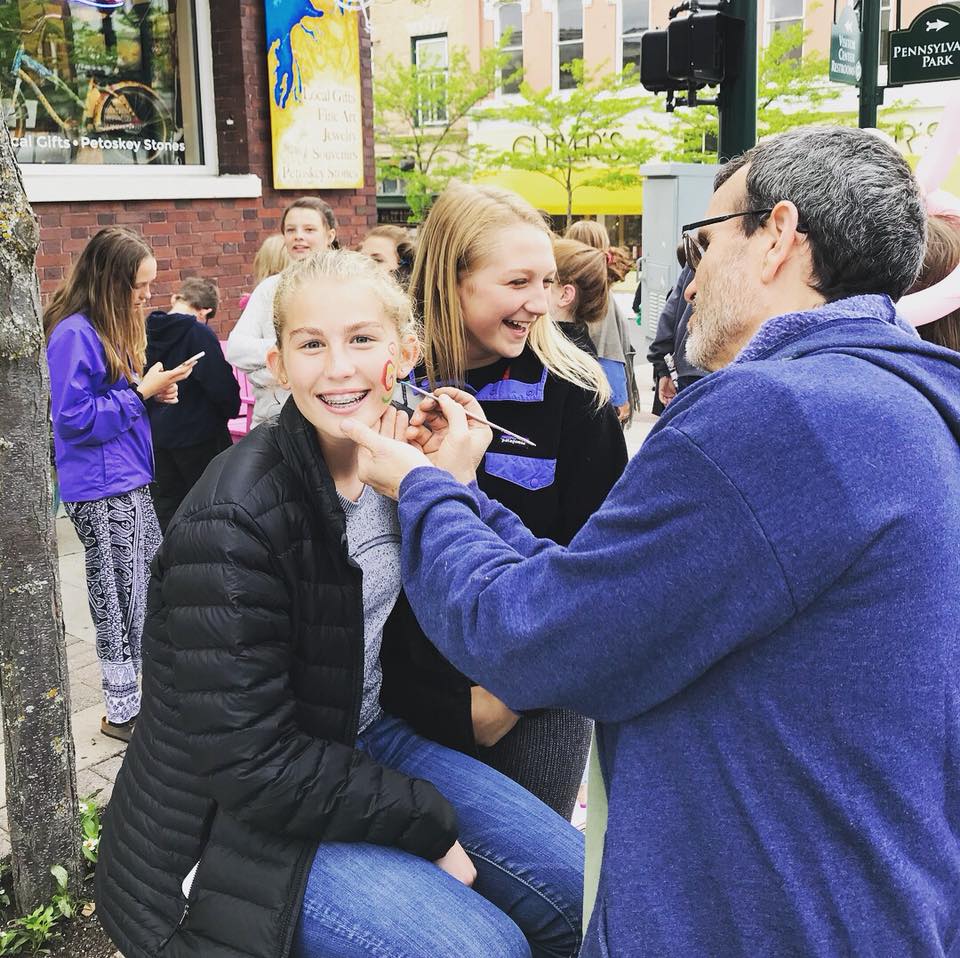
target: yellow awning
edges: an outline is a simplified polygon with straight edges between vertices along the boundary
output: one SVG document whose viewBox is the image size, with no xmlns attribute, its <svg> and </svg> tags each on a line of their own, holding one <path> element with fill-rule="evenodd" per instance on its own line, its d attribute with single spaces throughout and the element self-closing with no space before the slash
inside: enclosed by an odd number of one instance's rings
<svg viewBox="0 0 960 958">
<path fill-rule="evenodd" d="M 522 170 L 501 170 L 503 171 L 479 173 L 475 178 L 477 182 L 489 183 L 516 192 L 535 207 L 554 215 L 566 215 L 567 201 L 565 190 L 556 182 L 544 174 Z M 642 183 L 632 187 L 612 190 L 589 186 L 578 187 L 573 194 L 573 214 L 638 215 L 642 214 Z M 574 183 L 591 179 L 588 173 L 574 173 Z"/>
<path fill-rule="evenodd" d="M 490 183 L 516 192 L 537 208 L 554 215 L 564 215 L 566 211 L 566 195 L 561 186 L 548 176 L 530 171 L 504 170 L 477 174 L 476 181 Z M 633 187 L 618 189 L 603 189 L 591 186 L 578 187 L 573 196 L 573 213 L 580 215 L 596 214 L 619 215 L 641 215 L 643 207 L 642 198 L 643 188 L 641 184 Z M 960 158 L 952 168 L 941 188 L 960 197 Z M 574 174 L 574 181 L 582 182 L 590 177 L 587 173 Z M 920 157 L 910 155 L 906 158 L 914 167 Z"/>
</svg>

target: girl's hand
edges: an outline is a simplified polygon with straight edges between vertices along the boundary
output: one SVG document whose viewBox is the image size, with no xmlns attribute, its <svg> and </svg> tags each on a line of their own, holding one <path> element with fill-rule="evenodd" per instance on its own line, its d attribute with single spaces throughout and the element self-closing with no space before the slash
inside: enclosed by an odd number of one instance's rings
<svg viewBox="0 0 960 958">
<path fill-rule="evenodd" d="M 164 370 L 161 362 L 157 362 L 145 373 L 138 386 L 137 391 L 143 399 L 148 399 L 162 392 L 172 385 L 187 378 L 192 372 L 197 360 L 193 359 L 185 362 L 168 371 Z"/>
<path fill-rule="evenodd" d="M 475 397 L 465 391 L 446 386 L 435 391 L 439 401 L 426 397 L 411 417 L 410 426 L 406 433 L 407 442 L 420 447 L 433 464 L 449 472 L 459 481 L 467 484 L 475 479 L 476 469 L 492 439 L 492 431 L 483 423 L 465 415 L 466 411 L 485 419 L 485 414 Z"/>
<path fill-rule="evenodd" d="M 511 710 L 498 698 L 480 686 L 473 686 L 471 690 L 471 711 L 474 736 L 478 745 L 489 747 L 494 745 L 515 726 L 519 719 L 518 715 Z"/>
<path fill-rule="evenodd" d="M 477 876 L 476 868 L 458 840 L 442 858 L 438 859 L 435 863 L 439 868 L 467 886 L 472 886 Z"/>
<path fill-rule="evenodd" d="M 174 404 L 178 403 L 178 383 L 173 383 L 165 389 L 155 394 L 154 397 L 155 401 L 167 404 Z"/>
</svg>

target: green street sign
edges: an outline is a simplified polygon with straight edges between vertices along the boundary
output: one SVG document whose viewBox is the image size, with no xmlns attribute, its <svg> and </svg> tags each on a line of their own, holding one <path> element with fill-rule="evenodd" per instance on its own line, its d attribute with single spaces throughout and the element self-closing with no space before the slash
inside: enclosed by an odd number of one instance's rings
<svg viewBox="0 0 960 958">
<path fill-rule="evenodd" d="M 858 86 L 862 72 L 860 59 L 861 39 L 862 34 L 852 2 L 848 2 L 847 6 L 842 10 L 837 21 L 832 27 L 831 40 L 829 77 L 831 81 Z"/>
<path fill-rule="evenodd" d="M 960 79 L 960 7 L 951 2 L 933 6 L 921 12 L 912 22 L 908 30 L 891 32 L 889 37 L 888 86 L 956 79 Z"/>
</svg>

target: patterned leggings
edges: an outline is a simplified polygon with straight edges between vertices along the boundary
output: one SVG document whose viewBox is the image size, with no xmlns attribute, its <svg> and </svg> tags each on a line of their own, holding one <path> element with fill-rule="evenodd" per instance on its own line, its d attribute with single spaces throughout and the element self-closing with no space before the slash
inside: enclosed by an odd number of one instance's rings
<svg viewBox="0 0 960 958">
<path fill-rule="evenodd" d="M 96 649 L 101 665 L 102 683 L 108 721 L 119 724 L 134 718 L 140 711 L 140 692 L 138 682 L 141 664 L 141 640 L 144 623 L 149 566 L 160 544 L 160 530 L 148 487 L 144 486 L 127 493 L 94 501 L 63 503 L 84 548 L 89 607 L 96 631 Z"/>
</svg>

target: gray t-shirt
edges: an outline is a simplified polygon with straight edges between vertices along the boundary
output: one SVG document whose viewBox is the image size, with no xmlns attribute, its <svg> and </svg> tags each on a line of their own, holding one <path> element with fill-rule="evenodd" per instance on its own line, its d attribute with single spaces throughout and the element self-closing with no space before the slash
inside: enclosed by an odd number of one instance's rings
<svg viewBox="0 0 960 958">
<path fill-rule="evenodd" d="M 384 625 L 395 605 L 401 589 L 400 554 L 400 529 L 396 503 L 365 486 L 357 502 L 338 496 L 346 518 L 348 553 L 362 569 L 365 657 L 362 701 L 358 731 L 363 731 L 381 716 L 379 698 L 382 681 L 382 671 L 379 659 Z"/>
</svg>

